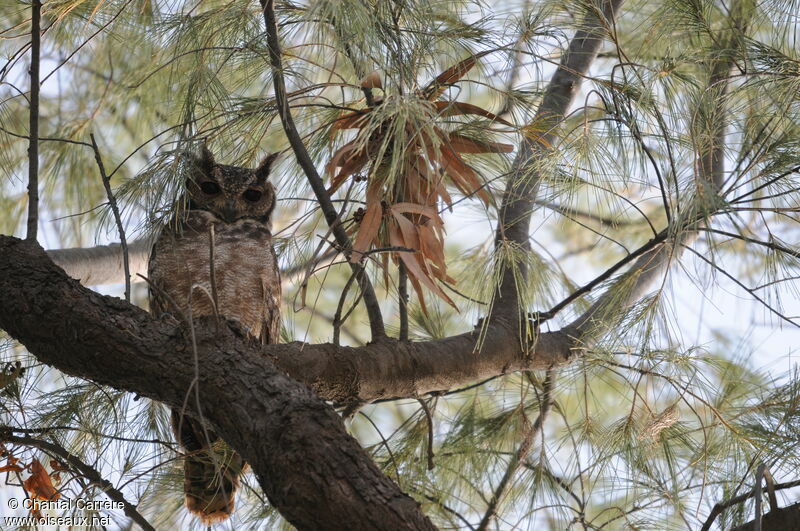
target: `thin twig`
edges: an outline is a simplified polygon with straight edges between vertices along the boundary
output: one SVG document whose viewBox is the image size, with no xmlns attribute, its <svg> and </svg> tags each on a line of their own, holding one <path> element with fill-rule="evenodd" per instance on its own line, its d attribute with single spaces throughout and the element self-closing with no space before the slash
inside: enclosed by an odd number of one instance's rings
<svg viewBox="0 0 800 531">
<path fill-rule="evenodd" d="M 124 513 L 143 529 L 149 531 L 155 531 L 154 527 L 139 513 L 135 505 L 127 501 L 121 491 L 115 488 L 112 483 L 102 477 L 100 473 L 94 468 L 85 463 L 79 458 L 68 451 L 60 445 L 32 437 L 24 436 L 16 436 L 5 429 L 0 433 L 0 440 L 25 446 L 34 447 L 58 457 L 69 464 L 93 484 L 97 485 L 111 500 L 122 504 L 124 508 Z"/>
<path fill-rule="evenodd" d="M 151 439 L 131 438 L 112 435 L 83 429 L 72 426 L 52 426 L 36 428 L 26 428 L 7 426 L 0 426 L 0 433 L 4 429 L 17 433 L 28 435 L 37 434 L 41 435 L 57 431 L 73 431 L 78 432 L 82 435 L 90 435 L 94 437 L 99 437 L 105 439 L 127 442 L 155 444 L 161 445 L 170 450 L 176 449 L 171 442 L 164 441 L 160 439 Z"/>
<path fill-rule="evenodd" d="M 39 197 L 38 192 L 38 142 L 39 130 L 40 56 L 41 34 L 40 26 L 42 5 L 40 0 L 32 0 L 32 6 L 30 84 L 29 139 L 28 157 L 29 161 L 28 196 L 28 213 L 26 239 L 30 241 L 37 241 Z"/>
<path fill-rule="evenodd" d="M 304 272 L 308 270 L 315 270 L 315 267 L 325 261 L 334 259 L 340 252 L 336 249 L 329 249 L 319 256 L 314 255 L 306 262 L 299 263 L 281 271 L 281 276 L 284 280 Z"/>
<path fill-rule="evenodd" d="M 343 289 L 338 302 L 336 311 L 333 318 L 333 341 L 334 345 L 339 345 L 340 337 L 340 330 L 342 325 L 346 319 L 342 319 L 342 313 L 347 294 L 355 278 L 356 274 L 352 273 L 348 279 Z M 349 311 L 347 315 L 349 316 Z"/>
<path fill-rule="evenodd" d="M 398 264 L 398 288 L 399 310 L 400 323 L 399 340 L 403 341 L 407 341 L 409 337 L 408 304 L 409 300 L 408 289 L 408 280 L 407 273 L 403 261 L 399 259 Z"/>
<path fill-rule="evenodd" d="M 117 227 L 120 239 L 120 243 L 123 254 L 123 264 L 125 279 L 125 299 L 130 303 L 131 280 L 128 249 L 126 237 L 120 213 L 116 200 L 111 188 L 110 181 L 105 169 L 100 152 L 93 133 L 91 133 L 90 138 L 96 162 L 102 179 L 103 185 L 107 195 L 108 203 L 112 211 Z"/>
<path fill-rule="evenodd" d="M 478 531 L 485 531 L 495 516 L 498 507 L 515 473 L 524 462 L 533 446 L 533 439 L 542 428 L 552 401 L 552 391 L 555 379 L 555 372 L 552 368 L 547 370 L 543 388 L 539 414 L 533 424 L 528 423 L 524 410 L 520 410 L 526 425 L 521 443 L 517 451 L 512 457 L 504 475 L 494 492 L 484 515 L 478 527 Z"/>
<path fill-rule="evenodd" d="M 431 409 L 424 399 L 419 398 L 417 399 L 426 417 L 428 432 L 427 457 L 427 467 L 429 471 L 435 469 L 433 444 L 434 442 L 433 417 Z"/>
<path fill-rule="evenodd" d="M 402 484 L 399 472 L 399 466 L 388 442 L 375 422 L 366 414 L 362 410 L 357 413 L 365 418 L 370 423 L 381 439 L 382 444 L 387 451 L 394 468 L 396 482 L 402 489 Z"/>
<path fill-rule="evenodd" d="M 374 254 L 378 254 L 385 253 L 389 252 L 394 253 L 400 252 L 415 253 L 419 252 L 419 250 L 406 247 L 402 246 L 390 246 L 388 247 L 374 248 L 363 252 L 359 251 L 362 256 L 368 256 Z"/>
<path fill-rule="evenodd" d="M 293 304 L 295 303 L 298 295 L 301 295 L 302 303 L 301 309 L 305 308 L 305 296 L 309 279 L 320 269 L 316 269 L 316 263 L 314 263 L 314 258 L 322 250 L 324 245 L 327 244 L 331 247 L 328 252 L 333 251 L 333 257 L 337 256 L 340 252 L 336 245 L 327 240 L 328 235 L 333 231 L 330 226 L 324 236 L 318 236 L 321 240 L 309 261 L 302 268 L 305 272 L 304 278 L 300 284 L 300 288 L 293 298 Z M 341 222 L 342 217 L 347 207 L 349 198 L 353 188 L 354 182 L 347 189 L 346 197 L 343 201 L 342 206 L 337 215 L 337 223 Z M 287 230 L 290 226 L 298 222 L 294 222 L 279 232 Z M 337 262 L 329 263 L 327 267 L 334 265 Z"/>
<path fill-rule="evenodd" d="M 451 514 L 457 518 L 468 528 L 472 530 L 475 529 L 466 518 L 456 511 L 445 504 L 439 499 L 427 494 L 422 494 L 426 499 L 440 507 L 447 512 Z"/>
<path fill-rule="evenodd" d="M 339 247 L 347 252 L 351 247 L 350 239 L 343 228 L 323 182 L 298 132 L 288 105 L 277 27 L 274 10 L 273 0 L 260 0 L 264 16 L 277 108 L 287 137 L 299 164 L 303 170 L 320 205 L 322 211 Z M 363 266 L 357 263 L 349 263 L 361 290 L 369 318 L 372 340 L 376 341 L 386 337 L 384 324 L 377 296 Z"/>
<path fill-rule="evenodd" d="M 662 230 L 658 235 L 647 242 L 630 254 L 624 257 L 592 280 L 573 292 L 568 296 L 549 310 L 543 314 L 544 318 L 540 319 L 540 323 L 555 315 L 565 307 L 581 296 L 591 291 L 600 284 L 611 277 L 613 273 L 628 263 L 649 252 L 665 241 L 669 235 L 668 231 Z"/>
<path fill-rule="evenodd" d="M 92 146 L 85 142 L 62 138 L 44 137 L 39 136 L 37 140 L 40 142 L 59 142 L 72 144 L 79 145 L 91 148 Z M 1 126 L 0 127 L 0 131 L 13 137 L 27 140 L 31 141 L 32 137 L 31 135 L 25 135 L 13 132 Z"/>
<path fill-rule="evenodd" d="M 754 290 L 748 287 L 734 276 L 730 273 L 699 252 L 690 247 L 686 246 L 684 247 L 687 249 L 715 270 L 719 272 L 748 293 L 758 302 L 762 304 L 766 309 L 781 319 L 794 326 L 800 328 L 800 324 L 792 320 L 793 318 L 782 313 L 769 304 L 765 299 L 755 294 Z"/>
<path fill-rule="evenodd" d="M 800 251 L 789 248 L 774 242 L 769 242 L 747 237 L 743 235 L 706 227 L 702 227 L 700 230 L 721 235 L 726 236 L 762 246 L 774 251 L 787 254 L 795 258 L 800 258 Z"/>
<path fill-rule="evenodd" d="M 580 217 L 594 221 L 601 225 L 613 228 L 618 228 L 626 226 L 638 225 L 642 222 L 638 220 L 622 219 L 619 220 L 585 211 L 578 210 L 571 207 L 566 207 L 549 201 L 541 200 L 536 200 L 534 203 L 538 206 L 542 206 L 559 214 L 565 217 Z"/>
</svg>

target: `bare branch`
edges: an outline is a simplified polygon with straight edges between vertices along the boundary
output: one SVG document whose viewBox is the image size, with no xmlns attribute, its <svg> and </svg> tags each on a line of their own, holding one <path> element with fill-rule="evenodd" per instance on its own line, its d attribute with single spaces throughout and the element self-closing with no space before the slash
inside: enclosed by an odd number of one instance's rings
<svg viewBox="0 0 800 531">
<path fill-rule="evenodd" d="M 39 200 L 38 189 L 38 159 L 39 155 L 38 146 L 39 129 L 40 57 L 41 33 L 40 26 L 42 5 L 40 0 L 32 0 L 30 84 L 29 139 L 28 157 L 29 165 L 28 192 L 28 213 L 26 239 L 35 242 L 37 238 Z"/>
<path fill-rule="evenodd" d="M 299 164 L 305 173 L 319 203 L 321 209 L 338 245 L 346 254 L 351 247 L 351 242 L 340 222 L 339 217 L 321 178 L 296 128 L 288 103 L 286 92 L 278 33 L 273 4 L 273 0 L 260 0 L 265 21 L 276 103 L 285 132 Z M 386 337 L 383 319 L 377 297 L 363 265 L 356 263 L 350 263 L 351 268 L 361 289 L 368 314 L 373 342 Z"/>
<path fill-rule="evenodd" d="M 119 209 L 110 184 L 110 178 L 107 176 L 100 152 L 93 133 L 90 136 L 95 158 L 107 196 L 108 202 L 113 214 L 117 227 L 120 239 L 120 245 L 122 250 L 125 281 L 125 297 L 126 301 L 130 302 L 131 277 L 127 241 Z"/>
</svg>

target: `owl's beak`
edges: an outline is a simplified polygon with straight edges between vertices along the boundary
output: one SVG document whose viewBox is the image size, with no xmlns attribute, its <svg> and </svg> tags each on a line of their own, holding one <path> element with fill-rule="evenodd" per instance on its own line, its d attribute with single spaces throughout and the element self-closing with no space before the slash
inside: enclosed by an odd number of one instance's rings
<svg viewBox="0 0 800 531">
<path fill-rule="evenodd" d="M 222 211 L 223 218 L 229 223 L 235 222 L 236 216 L 236 205 L 234 200 L 228 200 L 225 205 Z"/>
</svg>

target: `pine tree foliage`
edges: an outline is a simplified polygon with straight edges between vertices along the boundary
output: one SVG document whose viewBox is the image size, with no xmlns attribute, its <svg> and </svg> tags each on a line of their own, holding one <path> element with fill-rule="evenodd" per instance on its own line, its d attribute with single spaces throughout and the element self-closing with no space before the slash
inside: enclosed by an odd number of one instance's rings
<svg viewBox="0 0 800 531">
<path fill-rule="evenodd" d="M 698 529 L 716 504 L 753 490 L 757 466 L 765 463 L 779 485 L 800 479 L 800 376 L 770 373 L 753 365 L 748 338 L 721 335 L 711 344 L 692 344 L 681 331 L 696 328 L 675 310 L 672 295 L 689 285 L 713 298 L 725 288 L 748 300 L 770 327 L 796 327 L 800 249 L 795 245 L 800 197 L 800 5 L 794 0 L 629 0 L 602 29 L 603 45 L 566 117 L 535 117 L 554 71 L 586 17 L 600 9 L 598 0 L 546 1 L 305 0 L 275 3 L 290 108 L 306 147 L 326 180 L 335 206 L 378 293 L 389 335 L 404 334 L 398 291 L 408 290 L 408 338 L 413 341 L 446 337 L 485 326 L 492 311 L 507 302 L 495 296 L 506 267 L 518 281 L 520 312 L 530 317 L 527 338 L 573 323 L 594 308 L 581 359 L 546 373 L 512 373 L 432 395 L 376 403 L 343 412 L 348 428 L 381 467 L 442 529 Z M 254 165 L 265 152 L 284 152 L 272 176 L 279 193 L 275 245 L 284 272 L 284 340 L 364 344 L 369 338 L 368 317 L 344 255 L 331 252 L 333 239 L 307 180 L 294 158 L 279 120 L 261 5 L 253 2 L 126 0 L 55 0 L 43 2 L 40 192 L 41 243 L 52 249 L 119 240 L 88 135 L 98 139 L 129 240 L 150 237 L 179 210 L 190 153 L 206 143 L 227 164 Z M 40 363 L 19 344 L 4 338 L 0 355 L 0 431 L 53 443 L 98 471 L 157 529 L 200 527 L 183 509 L 182 466 L 164 405 L 63 374 Z M 25 227 L 30 3 L 2 0 L 0 88 L 0 234 L 20 234 Z M 66 497 L 104 499 L 103 489 L 43 447 L 5 442 L 2 497 L 20 497 L 33 460 L 42 462 L 55 488 Z M 530 251 L 511 240 L 493 240 L 507 180 L 537 189 Z M 290 529 L 248 474 L 228 529 Z M 654 239 L 669 242 L 672 267 L 630 305 L 644 272 L 631 267 L 639 249 Z M 713 525 L 724 530 L 754 519 L 753 497 L 722 511 Z M 519 161 L 504 146 L 534 144 L 538 156 Z M 428 185 L 410 179 L 409 160 L 431 173 Z M 136 283 L 132 301 L 146 307 L 146 284 Z M 778 490 L 781 505 L 789 505 L 792 489 Z M 128 525 L 124 513 L 113 511 L 118 526 Z M 417 241 L 416 255 L 402 255 Z"/>
</svg>

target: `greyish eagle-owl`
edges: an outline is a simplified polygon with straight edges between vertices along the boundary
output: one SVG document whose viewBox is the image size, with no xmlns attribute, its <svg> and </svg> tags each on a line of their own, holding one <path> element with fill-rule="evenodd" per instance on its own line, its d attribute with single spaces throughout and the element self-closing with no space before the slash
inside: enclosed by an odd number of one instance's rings
<svg viewBox="0 0 800 531">
<path fill-rule="evenodd" d="M 163 228 L 152 249 L 148 270 L 151 312 L 155 315 L 169 314 L 196 317 L 217 315 L 221 319 L 237 321 L 250 335 L 265 344 L 277 343 L 279 337 L 281 286 L 276 256 L 272 245 L 271 218 L 276 202 L 274 186 L 269 182 L 270 169 L 278 153 L 267 156 L 255 170 L 216 163 L 211 152 L 204 146 L 199 156 L 191 154 L 189 176 L 186 182 L 186 194 L 175 218 Z M 184 452 L 184 486 L 187 508 L 207 525 L 225 520 L 232 512 L 240 475 L 246 465 L 241 457 L 231 449 L 202 420 L 173 408 L 171 419 L 173 430 Z"/>
</svg>

